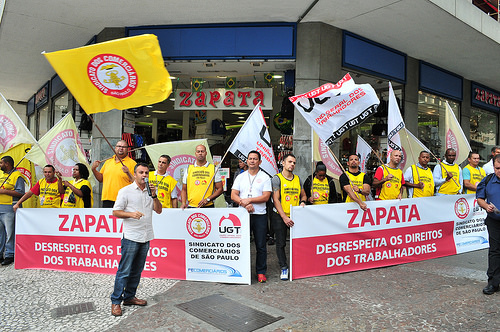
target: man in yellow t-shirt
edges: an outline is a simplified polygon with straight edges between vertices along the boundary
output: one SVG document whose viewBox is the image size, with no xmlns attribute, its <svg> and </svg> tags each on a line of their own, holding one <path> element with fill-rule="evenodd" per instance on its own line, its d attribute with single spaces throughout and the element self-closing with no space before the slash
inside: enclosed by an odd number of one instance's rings
<svg viewBox="0 0 500 332">
<path fill-rule="evenodd" d="M 456 151 L 452 148 L 448 148 L 445 152 L 445 160 L 435 166 L 433 171 L 433 175 L 434 181 L 436 188 L 436 196 L 443 195 L 453 195 L 458 194 L 462 192 L 463 185 L 463 181 L 462 170 L 455 162 L 456 156 Z"/>
<path fill-rule="evenodd" d="M 430 160 L 430 153 L 427 151 L 421 151 L 418 158 L 418 163 L 413 165 L 406 170 L 404 177 L 405 181 L 405 185 L 408 189 L 408 198 L 425 197 L 434 196 L 434 190 L 435 188 L 433 176 L 431 169 L 428 167 L 428 163 Z"/>
<path fill-rule="evenodd" d="M 136 162 L 128 156 L 129 147 L 127 141 L 121 140 L 117 142 L 115 149 L 115 154 L 105 162 L 100 171 L 96 170 L 102 161 L 96 160 L 92 165 L 92 171 L 95 177 L 98 181 L 103 183 L 101 200 L 102 200 L 102 208 L 112 208 L 116 199 L 119 190 L 124 187 L 134 182 L 134 169 Z"/>
<path fill-rule="evenodd" d="M 41 208 L 60 208 L 61 204 L 61 197 L 63 192 L 59 191 L 57 178 L 55 175 L 55 170 L 54 166 L 50 165 L 46 165 L 43 169 L 44 177 L 40 180 L 32 187 L 30 191 L 26 192 L 13 207 L 14 212 L 19 208 L 24 201 L 28 199 L 34 194 L 39 197 L 39 203 Z"/>
<path fill-rule="evenodd" d="M 171 160 L 170 156 L 166 155 L 162 155 L 159 157 L 157 169 L 158 170 L 149 172 L 149 183 L 153 184 L 156 188 L 158 198 L 162 204 L 162 208 L 178 208 L 178 201 L 177 197 L 176 190 L 177 181 L 171 176 L 166 174 L 168 168 Z"/>
<path fill-rule="evenodd" d="M 402 152 L 398 150 L 392 150 L 390 154 L 390 159 L 389 163 L 378 167 L 373 180 L 373 185 L 376 189 L 376 199 L 380 200 L 402 199 L 402 192 L 405 182 L 402 171 L 398 167 L 402 159 Z"/>
<path fill-rule="evenodd" d="M 206 160 L 207 153 L 205 145 L 198 145 L 195 150 L 195 154 L 196 160 L 194 164 L 189 166 L 187 172 L 184 173 L 182 190 L 181 195 L 181 208 L 183 209 L 187 207 L 194 208 L 214 207 L 214 201 L 223 191 L 222 181 L 219 173 L 215 173 L 215 167 Z"/>
<path fill-rule="evenodd" d="M 348 202 L 356 202 L 362 210 L 366 210 L 367 206 L 365 202 L 367 197 L 371 192 L 370 180 L 366 174 L 360 171 L 360 158 L 358 154 L 352 153 L 348 156 L 348 164 L 347 162 L 348 169 L 338 178 L 343 192 L 343 201 Z"/>
<path fill-rule="evenodd" d="M 475 194 L 478 183 L 486 176 L 484 169 L 478 166 L 480 161 L 480 155 L 476 152 L 470 152 L 468 156 L 469 165 L 465 166 L 462 172 L 463 178 L 463 183 L 465 191 L 464 194 Z"/>
</svg>

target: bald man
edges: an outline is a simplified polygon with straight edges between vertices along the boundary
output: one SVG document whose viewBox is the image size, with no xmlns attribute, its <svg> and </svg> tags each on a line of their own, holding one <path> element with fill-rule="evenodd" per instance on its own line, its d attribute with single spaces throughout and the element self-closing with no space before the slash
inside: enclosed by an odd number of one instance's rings
<svg viewBox="0 0 500 332">
<path fill-rule="evenodd" d="M 198 145 L 195 150 L 195 154 L 196 160 L 194 164 L 189 166 L 187 172 L 184 173 L 182 190 L 181 195 L 181 208 L 183 209 L 187 207 L 192 208 L 203 208 L 214 207 L 214 201 L 223 191 L 223 187 L 221 177 L 219 173 L 215 174 L 215 166 L 207 161 L 207 151 L 205 145 Z"/>
<path fill-rule="evenodd" d="M 380 200 L 402 199 L 402 193 L 405 182 L 402 171 L 398 167 L 402 159 L 402 152 L 398 150 L 393 150 L 390 154 L 390 159 L 389 163 L 378 167 L 373 180 L 373 185 L 376 189 L 376 199 Z"/>
<path fill-rule="evenodd" d="M 134 169 L 136 162 L 128 156 L 129 147 L 127 141 L 121 140 L 116 143 L 115 150 L 115 154 L 109 160 L 105 161 L 100 171 L 96 170 L 102 161 L 96 160 L 92 165 L 92 171 L 96 179 L 103 184 L 102 193 L 102 208 L 112 208 L 115 202 L 119 190 L 135 181 L 134 175 Z M 120 162 L 120 158 L 123 164 Z"/>
</svg>

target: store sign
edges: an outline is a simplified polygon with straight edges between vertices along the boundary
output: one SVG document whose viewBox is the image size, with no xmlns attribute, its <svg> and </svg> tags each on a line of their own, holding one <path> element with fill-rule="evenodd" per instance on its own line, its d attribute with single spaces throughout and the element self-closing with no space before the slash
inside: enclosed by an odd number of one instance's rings
<svg viewBox="0 0 500 332">
<path fill-rule="evenodd" d="M 44 86 L 39 89 L 35 96 L 35 102 L 36 108 L 39 108 L 44 105 L 48 101 L 49 83 L 46 83 Z"/>
<path fill-rule="evenodd" d="M 485 109 L 491 110 L 496 112 L 500 112 L 500 93 L 489 89 L 479 85 L 475 83 L 472 83 L 472 105 Z"/>
<path fill-rule="evenodd" d="M 261 89 L 203 89 L 202 91 L 194 92 L 190 89 L 180 89 L 176 90 L 175 106 L 175 110 L 252 110 L 260 102 L 263 110 L 271 110 L 272 106 L 273 88 L 263 88 Z"/>
</svg>

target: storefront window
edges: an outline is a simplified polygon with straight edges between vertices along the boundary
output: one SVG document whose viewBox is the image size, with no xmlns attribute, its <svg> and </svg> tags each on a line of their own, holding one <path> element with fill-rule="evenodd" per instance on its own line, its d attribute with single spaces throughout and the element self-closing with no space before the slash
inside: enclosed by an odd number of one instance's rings
<svg viewBox="0 0 500 332">
<path fill-rule="evenodd" d="M 496 140 L 498 124 L 498 115 L 494 113 L 475 108 L 471 108 L 470 129 L 470 144 L 473 151 L 477 151 L 480 155 L 482 162 L 487 162 L 490 154 L 491 148 L 496 145 Z"/>
<path fill-rule="evenodd" d="M 459 119 L 459 111 L 460 107 L 458 103 L 448 99 L 438 96 L 419 91 L 418 110 L 418 138 L 426 147 L 430 149 L 433 154 L 438 157 L 443 157 L 445 150 L 445 121 L 446 101 L 449 104 L 457 119 Z"/>
<path fill-rule="evenodd" d="M 45 135 L 50 128 L 50 124 L 49 109 L 48 105 L 38 110 L 38 125 L 39 131 L 37 139 L 39 139 Z"/>
<path fill-rule="evenodd" d="M 68 92 L 66 92 L 54 99 L 53 103 L 54 107 L 53 106 L 54 112 L 54 123 L 56 123 L 64 117 L 67 113 L 69 109 L 69 103 Z"/>
<path fill-rule="evenodd" d="M 36 137 L 36 113 L 34 113 L 28 117 L 28 128 L 29 130 L 33 136 L 34 137 Z"/>
</svg>

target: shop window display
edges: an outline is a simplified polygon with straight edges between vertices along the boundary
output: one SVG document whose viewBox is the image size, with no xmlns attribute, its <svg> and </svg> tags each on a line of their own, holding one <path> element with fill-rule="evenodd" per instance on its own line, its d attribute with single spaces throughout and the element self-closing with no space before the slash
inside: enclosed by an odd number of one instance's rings
<svg viewBox="0 0 500 332">
<path fill-rule="evenodd" d="M 498 124 L 498 115 L 494 113 L 475 108 L 471 108 L 470 129 L 470 144 L 472 149 L 480 154 L 481 160 L 484 163 L 488 161 L 490 153 L 492 147 L 496 145 L 496 141 Z"/>
</svg>

